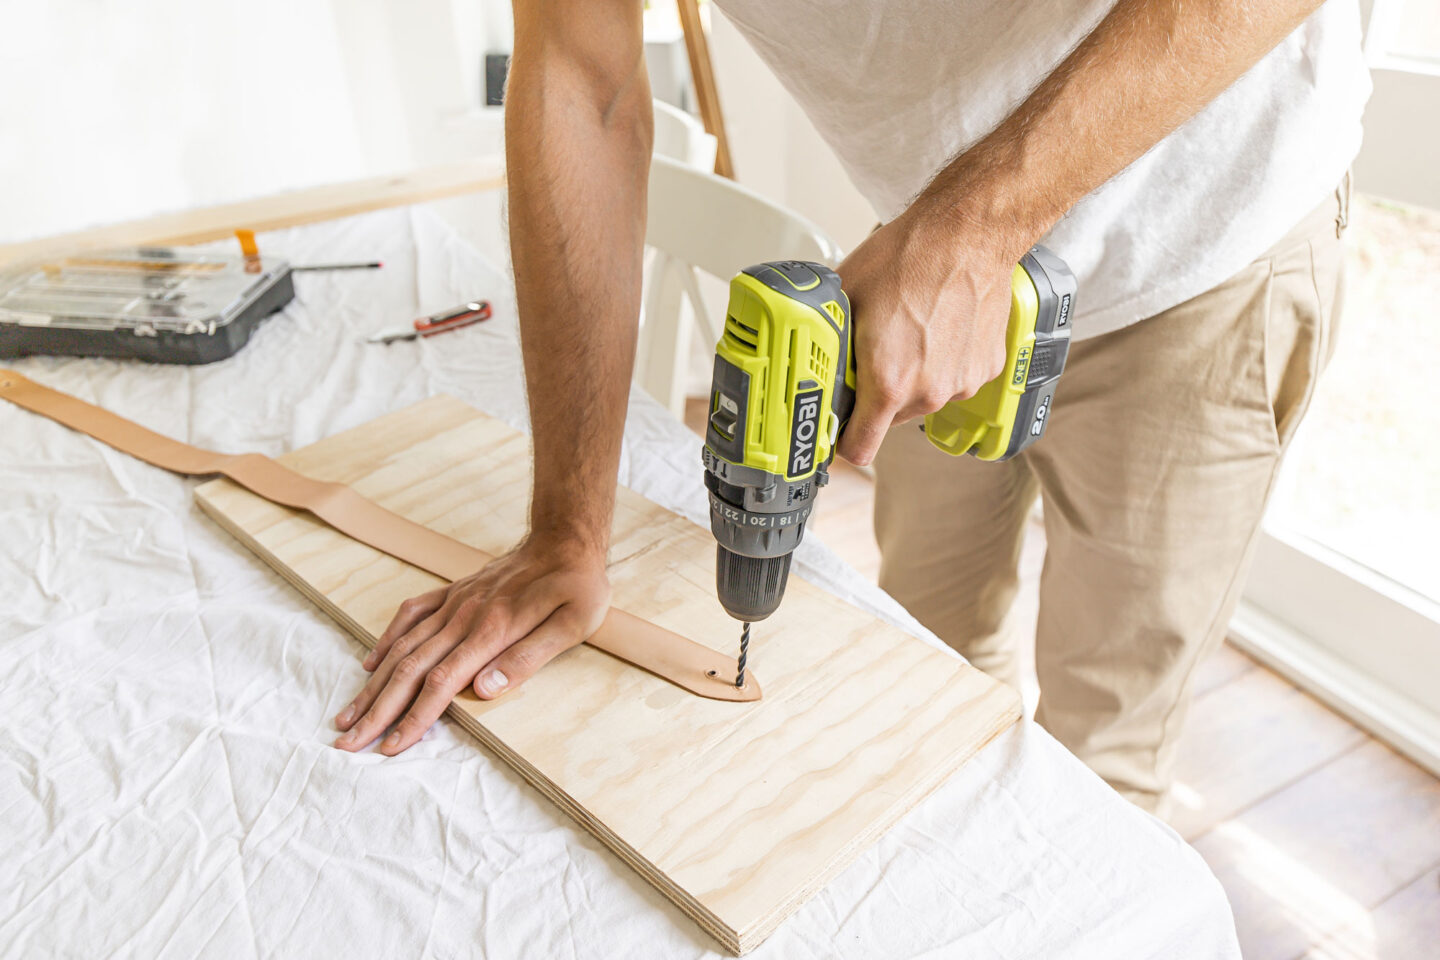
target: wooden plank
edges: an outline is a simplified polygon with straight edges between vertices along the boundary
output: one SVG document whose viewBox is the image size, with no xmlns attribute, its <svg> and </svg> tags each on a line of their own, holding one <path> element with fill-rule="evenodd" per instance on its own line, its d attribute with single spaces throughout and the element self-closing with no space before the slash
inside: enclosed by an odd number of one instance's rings
<svg viewBox="0 0 1440 960">
<path fill-rule="evenodd" d="M 766 697 L 751 705 L 704 700 L 583 645 L 561 656 L 520 689 L 492 704 L 464 695 L 452 705 L 451 715 L 735 953 L 749 950 L 926 794 L 1019 714 L 1015 694 L 962 662 L 876 620 L 794 576 L 781 612 L 757 628 L 750 655 Z M 439 397 L 279 458 L 287 465 L 318 478 L 344 482 L 389 508 L 486 551 L 500 553 L 523 533 L 529 489 L 528 438 L 450 398 Z M 437 579 L 339 534 L 309 517 L 271 504 L 223 480 L 197 489 L 199 505 L 369 646 L 402 599 L 437 585 Z M 615 605 L 724 651 L 736 643 L 736 627 L 714 599 L 714 544 L 708 532 L 624 489 L 617 502 L 610 570 Z"/>
<path fill-rule="evenodd" d="M 1193 698 L 1198 698 L 1237 679 L 1242 675 L 1259 668 L 1259 664 L 1227 642 L 1223 643 L 1198 666 L 1190 691 Z"/>
<path fill-rule="evenodd" d="M 1365 735 L 1338 715 L 1267 670 L 1253 669 L 1197 698 L 1192 705 L 1179 749 L 1171 826 L 1189 840 L 1365 741 Z"/>
<path fill-rule="evenodd" d="M 1354 921 L 1324 938 L 1320 944 L 1305 955 L 1304 960 L 1433 960 L 1440 951 L 1440 863 L 1431 869 L 1373 909 L 1362 920 Z"/>
<path fill-rule="evenodd" d="M 349 216 L 373 210 L 500 188 L 504 184 L 503 163 L 495 158 L 432 166 L 407 173 L 313 187 L 227 204 L 172 213 L 28 241 L 0 245 L 0 265 L 87 250 L 142 245 L 184 245 L 224 239 L 240 228 L 267 231 Z"/>
<path fill-rule="evenodd" d="M 715 174 L 734 179 L 734 170 L 710 55 L 708 41 L 700 15 L 697 0 L 675 0 L 686 43 L 693 84 L 703 124 L 707 132 L 715 136 L 717 141 Z"/>
<path fill-rule="evenodd" d="M 1291 960 L 1345 926 L 1369 923 L 1369 912 L 1440 860 L 1440 782 L 1378 742 L 1370 740 L 1215 828 L 1194 843 L 1224 886 L 1234 911 L 1242 952 L 1248 960 Z"/>
</svg>

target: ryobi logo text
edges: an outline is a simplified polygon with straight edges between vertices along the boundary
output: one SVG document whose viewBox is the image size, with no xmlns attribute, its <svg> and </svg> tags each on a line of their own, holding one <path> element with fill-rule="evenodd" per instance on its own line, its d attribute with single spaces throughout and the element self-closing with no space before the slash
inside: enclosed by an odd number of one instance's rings
<svg viewBox="0 0 1440 960">
<path fill-rule="evenodd" d="M 794 402 L 790 452 L 787 476 L 794 477 L 807 473 L 815 466 L 815 454 L 821 405 L 822 390 L 815 390 L 797 394 Z"/>
</svg>

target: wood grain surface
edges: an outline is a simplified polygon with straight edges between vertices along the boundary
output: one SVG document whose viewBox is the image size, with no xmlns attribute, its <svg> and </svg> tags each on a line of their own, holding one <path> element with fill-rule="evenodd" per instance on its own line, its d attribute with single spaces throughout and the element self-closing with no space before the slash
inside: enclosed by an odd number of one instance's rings
<svg viewBox="0 0 1440 960">
<path fill-rule="evenodd" d="M 491 704 L 463 694 L 449 709 L 453 717 L 735 953 L 748 951 L 893 823 L 1020 714 L 1017 695 L 974 669 L 794 576 L 780 612 L 757 628 L 750 660 L 764 683 L 764 700 L 749 704 L 704 700 L 585 645 L 568 651 L 516 691 Z M 391 510 L 494 554 L 507 549 L 524 531 L 529 485 L 529 438 L 449 397 L 438 397 L 279 458 L 286 465 L 320 479 L 342 481 Z M 345 537 L 311 517 L 267 502 L 227 481 L 216 479 L 196 490 L 200 506 L 368 646 L 383 629 L 400 600 L 438 585 L 437 578 Z M 736 644 L 737 628 L 714 600 L 714 542 L 709 532 L 623 488 L 617 503 L 610 564 L 614 605 L 722 651 Z"/>
<path fill-rule="evenodd" d="M 497 157 L 432 166 L 403 173 L 305 188 L 237 202 L 156 215 L 152 217 L 21 242 L 0 245 L 0 267 L 29 260 L 103 248 L 109 249 L 140 245 L 185 245 L 225 239 L 240 227 L 260 232 L 345 217 L 377 209 L 411 204 L 500 188 L 504 185 L 503 163 Z"/>
</svg>

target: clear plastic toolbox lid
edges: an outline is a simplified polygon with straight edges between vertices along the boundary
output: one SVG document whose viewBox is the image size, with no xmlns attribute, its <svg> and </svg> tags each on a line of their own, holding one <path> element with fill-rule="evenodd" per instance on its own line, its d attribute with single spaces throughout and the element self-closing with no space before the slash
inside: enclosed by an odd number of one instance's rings
<svg viewBox="0 0 1440 960">
<path fill-rule="evenodd" d="M 183 333 L 211 333 L 232 320 L 289 269 L 285 260 L 266 257 L 259 272 L 247 272 L 247 261 L 242 257 L 158 247 L 129 249 L 65 257 L 0 274 L 0 323 L 102 330 L 171 330 Z"/>
</svg>

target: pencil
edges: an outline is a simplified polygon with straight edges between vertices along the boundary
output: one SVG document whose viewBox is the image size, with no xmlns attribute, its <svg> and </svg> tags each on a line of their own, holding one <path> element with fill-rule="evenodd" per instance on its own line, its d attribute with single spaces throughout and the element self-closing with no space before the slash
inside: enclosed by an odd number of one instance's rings
<svg viewBox="0 0 1440 960">
<path fill-rule="evenodd" d="M 301 265 L 292 267 L 292 272 L 309 271 L 323 271 L 365 269 L 377 269 L 383 266 L 382 262 L 376 261 L 374 262 L 331 264 Z"/>
</svg>

